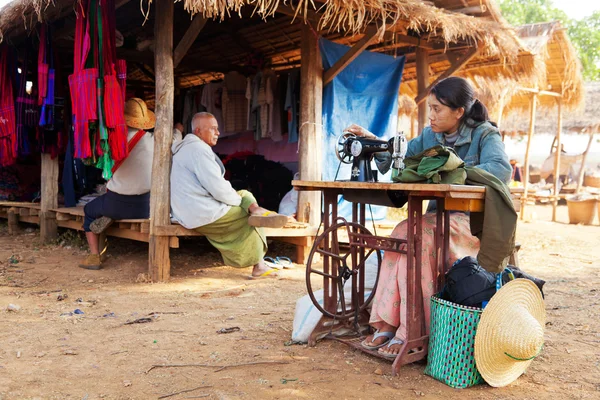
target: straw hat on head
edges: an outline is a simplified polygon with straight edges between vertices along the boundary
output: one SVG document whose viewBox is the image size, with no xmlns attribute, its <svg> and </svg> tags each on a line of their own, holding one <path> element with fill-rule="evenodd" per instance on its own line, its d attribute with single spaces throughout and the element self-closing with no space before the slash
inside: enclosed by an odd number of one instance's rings
<svg viewBox="0 0 600 400">
<path fill-rule="evenodd" d="M 495 294 L 484 309 L 477 329 L 474 352 L 477 369 L 488 384 L 495 387 L 502 387 L 511 383 L 524 373 L 535 357 L 539 355 L 542 349 L 544 341 L 544 331 L 546 316 L 543 300 L 539 289 L 534 283 L 526 279 L 516 279 L 508 283 Z"/>
<path fill-rule="evenodd" d="M 146 103 L 142 99 L 136 98 L 130 98 L 125 104 L 124 114 L 127 127 L 144 130 L 154 128 L 156 119 L 154 112 L 148 110 Z"/>
</svg>

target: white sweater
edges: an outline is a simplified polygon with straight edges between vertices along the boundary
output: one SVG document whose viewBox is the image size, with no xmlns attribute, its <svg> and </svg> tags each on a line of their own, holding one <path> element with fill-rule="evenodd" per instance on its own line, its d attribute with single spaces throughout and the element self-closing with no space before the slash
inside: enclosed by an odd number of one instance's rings
<svg viewBox="0 0 600 400">
<path fill-rule="evenodd" d="M 113 192 L 123 195 L 138 195 L 150 192 L 151 184 L 152 167 L 154 146 L 153 134 L 147 132 L 137 144 L 107 184 L 107 189 Z M 139 129 L 128 128 L 128 142 L 133 138 Z"/>
<path fill-rule="evenodd" d="M 173 156 L 173 161 L 170 180 L 171 184 L 171 210 L 173 219 L 188 229 L 192 229 L 212 223 L 226 214 L 232 206 L 240 206 L 241 198 L 224 177 L 225 170 L 210 146 L 195 135 L 189 133 L 183 140 L 175 142 L 172 146 Z"/>
</svg>

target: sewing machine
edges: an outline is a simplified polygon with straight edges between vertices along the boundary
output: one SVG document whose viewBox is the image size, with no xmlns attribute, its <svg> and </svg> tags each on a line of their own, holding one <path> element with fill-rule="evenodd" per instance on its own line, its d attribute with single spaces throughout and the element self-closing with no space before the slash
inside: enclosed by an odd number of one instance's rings
<svg viewBox="0 0 600 400">
<path fill-rule="evenodd" d="M 392 162 L 392 178 L 400 173 L 404 168 L 404 160 L 407 149 L 407 141 L 402 131 L 398 133 L 388 141 L 357 136 L 349 132 L 344 132 L 338 138 L 336 144 L 336 155 L 341 162 L 347 164 L 352 164 L 351 175 L 351 181 L 364 182 L 378 182 L 377 173 L 371 169 L 371 163 L 376 153 L 387 152 L 391 154 Z"/>
</svg>

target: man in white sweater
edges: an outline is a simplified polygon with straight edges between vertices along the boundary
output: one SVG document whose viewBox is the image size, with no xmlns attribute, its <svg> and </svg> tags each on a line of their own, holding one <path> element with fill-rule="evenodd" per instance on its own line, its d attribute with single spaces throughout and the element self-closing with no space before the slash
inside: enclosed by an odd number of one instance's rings
<svg viewBox="0 0 600 400">
<path fill-rule="evenodd" d="M 125 103 L 125 118 L 128 129 L 128 145 L 136 143 L 127 156 L 115 170 L 113 166 L 113 175 L 107 184 L 107 193 L 93 200 L 84 207 L 85 216 L 84 221 L 84 229 L 91 252 L 79 266 L 86 269 L 97 270 L 101 268 L 101 251 L 99 243 L 99 234 L 103 231 L 116 219 L 141 219 L 149 217 L 151 178 L 154 146 L 153 135 L 145 131 L 154 128 L 155 122 L 155 114 L 148 109 L 144 101 L 138 98 L 132 98 Z"/>
<path fill-rule="evenodd" d="M 246 267 L 253 266 L 252 277 L 256 278 L 274 276 L 273 271 L 264 264 L 263 258 L 267 250 L 267 244 L 263 231 L 259 227 L 283 227 L 287 221 L 287 217 L 267 210 L 259 206 L 251 193 L 244 190 L 236 192 L 224 177 L 225 168 L 211 147 L 216 145 L 219 135 L 218 123 L 214 116 L 208 113 L 197 113 L 192 120 L 192 134 L 186 135 L 184 139 L 173 144 L 173 162 L 171 174 L 171 208 L 173 219 L 188 229 L 194 229 L 205 236 L 221 253 L 226 264 L 235 267 Z"/>
</svg>

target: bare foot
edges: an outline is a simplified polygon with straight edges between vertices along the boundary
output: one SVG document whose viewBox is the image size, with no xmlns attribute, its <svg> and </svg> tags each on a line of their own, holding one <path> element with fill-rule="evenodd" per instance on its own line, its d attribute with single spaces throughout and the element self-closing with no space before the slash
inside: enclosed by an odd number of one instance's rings
<svg viewBox="0 0 600 400">
<path fill-rule="evenodd" d="M 263 260 L 260 261 L 260 262 L 253 267 L 252 276 L 255 277 L 259 277 L 272 270 L 272 269 L 265 264 Z M 275 273 L 271 273 L 267 275 L 270 277 L 275 277 L 279 276 Z"/>
<path fill-rule="evenodd" d="M 390 338 L 383 336 L 381 336 L 374 340 L 374 334 L 370 334 L 372 335 L 367 336 L 362 343 L 370 347 L 375 347 L 387 342 Z M 391 325 L 385 323 L 381 323 L 377 329 L 379 333 L 388 332 L 396 332 L 397 328 Z"/>
<path fill-rule="evenodd" d="M 270 212 L 270 211 L 264 208 L 257 205 L 257 206 L 249 210 L 252 215 L 263 215 Z"/>
<path fill-rule="evenodd" d="M 378 349 L 378 352 L 383 355 L 390 357 L 397 356 L 401 350 L 403 345 L 404 345 L 404 341 L 398 337 L 394 337 L 390 342 L 390 344 L 382 347 Z"/>
</svg>

